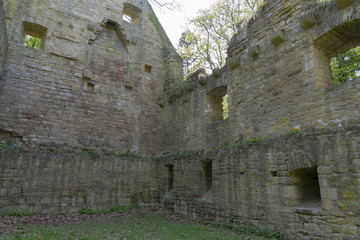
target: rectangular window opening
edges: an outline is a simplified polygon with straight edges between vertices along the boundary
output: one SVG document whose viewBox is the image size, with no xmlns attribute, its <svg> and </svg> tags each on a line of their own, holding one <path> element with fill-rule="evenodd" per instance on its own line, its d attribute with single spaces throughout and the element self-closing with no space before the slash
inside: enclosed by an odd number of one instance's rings
<svg viewBox="0 0 360 240">
<path fill-rule="evenodd" d="M 22 41 L 25 46 L 37 49 L 41 49 L 44 47 L 46 35 L 47 33 L 47 28 L 38 24 L 29 22 L 23 22 L 23 37 Z"/>
<path fill-rule="evenodd" d="M 87 91 L 90 92 L 94 92 L 95 84 L 91 83 L 87 83 Z"/>
<path fill-rule="evenodd" d="M 174 180 L 174 174 L 173 167 L 175 166 L 171 165 L 167 165 L 166 167 L 167 167 L 168 176 L 167 177 L 168 188 L 168 192 L 171 192 L 173 190 Z"/>
<path fill-rule="evenodd" d="M 228 118 L 229 117 L 228 104 L 228 100 L 229 98 L 227 92 L 227 87 L 223 86 L 216 88 L 209 93 L 207 98 L 209 107 L 208 116 L 210 122 L 215 122 L 223 120 Z"/>
<path fill-rule="evenodd" d="M 145 72 L 147 73 L 151 73 L 152 71 L 152 66 L 148 65 L 145 65 Z"/>
<path fill-rule="evenodd" d="M 296 192 L 297 193 L 295 197 L 299 204 L 299 207 L 306 208 L 317 208 L 321 207 L 321 198 L 319 181 L 316 167 L 310 167 L 312 168 L 307 168 L 295 170 L 291 172 L 292 180 L 295 186 Z"/>
<path fill-rule="evenodd" d="M 123 12 L 123 21 L 140 26 L 142 21 L 142 10 L 139 8 L 133 5 L 128 3 L 124 3 Z"/>
<path fill-rule="evenodd" d="M 207 201 L 211 201 L 212 199 L 212 161 L 208 160 L 206 160 L 202 162 L 202 163 L 204 174 L 204 187 L 203 185 L 204 190 L 204 194 L 202 199 Z"/>
</svg>

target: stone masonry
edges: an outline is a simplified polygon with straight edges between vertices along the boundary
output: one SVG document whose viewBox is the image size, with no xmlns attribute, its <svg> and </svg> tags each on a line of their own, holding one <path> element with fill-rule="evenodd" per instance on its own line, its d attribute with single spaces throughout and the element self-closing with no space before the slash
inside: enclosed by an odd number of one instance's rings
<svg viewBox="0 0 360 240">
<path fill-rule="evenodd" d="M 296 239 L 360 239 L 360 108 L 360 78 L 334 86 L 331 75 L 330 58 L 341 52 L 360 45 L 360 1 L 351 0 L 334 0 L 321 3 L 308 0 L 285 0 L 267 1 L 251 19 L 240 24 L 228 48 L 227 65 L 208 76 L 202 68 L 182 82 L 181 60 L 172 46 L 147 1 L 137 0 L 91 2 L 63 0 L 40 1 L 36 0 L 6 0 L 0 3 L 0 74 L 0 141 L 0 212 L 7 212 L 13 209 L 50 213 L 66 211 L 75 212 L 85 205 L 99 210 L 112 205 L 147 204 L 160 204 L 192 218 L 235 224 L 247 224 L 277 229 Z M 41 39 L 40 50 L 23 45 L 27 34 Z M 223 121 L 221 99 L 227 93 L 229 101 L 229 118 Z"/>
<path fill-rule="evenodd" d="M 123 2 L 102 1 L 98 3 L 89 3 L 81 1 L 49 1 L 45 4 L 41 1 L 26 1 L 13 0 L 3 2 L 6 14 L 9 44 L 8 62 L 3 93 L 0 98 L 0 127 L 4 133 L 10 133 L 19 137 L 20 141 L 29 145 L 53 142 L 86 148 L 92 147 L 149 154 L 158 152 L 161 135 L 159 122 L 160 110 L 158 99 L 168 81 L 167 64 L 178 57 L 158 22 L 149 4 L 143 0 Z M 25 35 L 40 37 L 43 41 L 39 50 L 24 46 Z M 133 19 L 138 18 L 134 24 L 123 20 L 123 14 L 133 15 Z"/>
<path fill-rule="evenodd" d="M 3 6 L 3 1 L 1 1 L 0 4 L 0 28 L 1 32 L 0 39 L 0 82 L 5 72 L 5 62 L 7 55 L 7 45 L 8 47 L 7 39 L 7 35 L 5 19 L 5 14 Z"/>
</svg>

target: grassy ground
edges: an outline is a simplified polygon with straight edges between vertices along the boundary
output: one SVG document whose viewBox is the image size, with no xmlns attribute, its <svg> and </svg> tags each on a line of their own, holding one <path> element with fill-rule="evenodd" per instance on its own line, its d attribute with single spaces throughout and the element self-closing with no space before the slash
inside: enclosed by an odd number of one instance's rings
<svg viewBox="0 0 360 240">
<path fill-rule="evenodd" d="M 204 239 L 208 240 L 213 239 L 237 239 L 241 240 L 246 239 L 280 239 L 279 237 L 271 238 L 271 233 L 258 232 L 246 233 L 246 231 L 239 232 L 234 229 L 207 224 L 201 224 L 180 217 L 162 209 L 135 209 L 130 212 L 111 214 L 97 214 L 80 216 L 76 215 L 67 216 L 56 217 L 43 216 L 24 217 L 16 218 L 20 221 L 9 221 L 17 227 L 0 235 L 0 239 L 27 239 L 31 240 L 46 239 L 80 239 L 84 240 L 97 239 L 160 239 L 197 239 Z"/>
</svg>

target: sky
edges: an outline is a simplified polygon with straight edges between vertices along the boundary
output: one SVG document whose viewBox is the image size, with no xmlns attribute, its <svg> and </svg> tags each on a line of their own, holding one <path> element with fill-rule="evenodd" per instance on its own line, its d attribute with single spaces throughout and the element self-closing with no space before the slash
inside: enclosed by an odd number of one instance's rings
<svg viewBox="0 0 360 240">
<path fill-rule="evenodd" d="M 181 8 L 180 10 L 172 10 L 174 11 L 158 8 L 160 7 L 152 6 L 159 20 L 166 32 L 172 43 L 175 48 L 177 48 L 178 42 L 180 38 L 182 33 L 186 26 L 187 20 L 196 17 L 197 13 L 200 9 L 206 9 L 210 7 L 210 5 L 218 0 L 177 0 Z"/>
</svg>

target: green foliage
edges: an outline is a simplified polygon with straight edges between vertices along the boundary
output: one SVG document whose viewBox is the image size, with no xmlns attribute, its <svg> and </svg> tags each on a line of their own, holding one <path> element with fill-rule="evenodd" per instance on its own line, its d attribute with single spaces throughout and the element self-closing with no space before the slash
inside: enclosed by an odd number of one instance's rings
<svg viewBox="0 0 360 240">
<path fill-rule="evenodd" d="M 227 119 L 229 117 L 228 104 L 228 96 L 227 94 L 222 98 L 223 102 L 222 100 L 223 114 L 223 119 Z"/>
<path fill-rule="evenodd" d="M 29 212 L 22 210 L 16 209 L 14 209 L 10 211 L 8 215 L 11 216 L 18 217 L 29 216 L 36 215 L 36 212 Z"/>
<path fill-rule="evenodd" d="M 158 156 L 154 157 L 155 160 L 162 160 L 170 158 L 184 158 L 190 156 L 192 154 L 198 153 L 199 152 L 203 150 L 198 149 L 200 150 L 185 150 L 182 152 L 178 153 L 174 153 Z"/>
<path fill-rule="evenodd" d="M 300 127 L 297 127 L 293 128 L 290 130 L 285 134 L 283 134 L 287 137 L 289 137 L 293 135 L 297 135 L 301 134 L 301 130 Z"/>
<path fill-rule="evenodd" d="M 86 239 L 90 240 L 101 239 L 157 239 L 161 240 L 174 239 L 196 239 L 219 240 L 236 239 L 240 240 L 251 239 L 258 239 L 259 232 L 262 240 L 268 238 L 271 234 L 254 230 L 255 234 L 243 234 L 235 228 L 232 228 L 231 224 L 225 225 L 228 227 L 215 226 L 193 223 L 192 224 L 171 220 L 172 218 L 168 218 L 168 213 L 162 212 L 153 213 L 144 211 L 137 211 L 128 215 L 109 218 L 102 221 L 90 221 L 75 223 L 67 223 L 56 226 L 27 226 L 21 231 L 6 236 L 7 240 L 18 239 L 27 239 L 31 240 L 40 239 Z M 274 236 L 272 239 L 281 239 Z M 246 230 L 249 232 L 252 230 Z"/>
<path fill-rule="evenodd" d="M 346 81 L 355 79 L 356 78 L 360 77 L 360 46 L 339 54 L 331 59 L 331 63 L 330 64 L 332 71 L 334 83 L 336 85 Z"/>
<path fill-rule="evenodd" d="M 103 213 L 105 214 L 114 213 L 119 213 L 130 212 L 134 209 L 138 208 L 139 206 L 136 204 L 134 204 L 130 206 L 119 206 L 121 205 L 116 206 L 112 206 L 108 207 L 101 211 L 102 210 L 95 210 L 87 206 L 80 208 L 79 213 L 82 214 L 89 214 L 87 215 Z"/>
<path fill-rule="evenodd" d="M 30 35 L 26 35 L 25 40 L 25 41 L 24 45 L 30 47 L 37 49 L 39 49 L 41 45 L 41 39 Z"/>
<path fill-rule="evenodd" d="M 26 148 L 22 146 L 18 146 L 15 141 L 7 141 L 6 143 L 0 144 L 0 148 L 6 150 L 18 150 L 25 151 L 26 149 Z"/>
<path fill-rule="evenodd" d="M 99 212 L 87 206 L 83 206 L 85 207 L 80 208 L 79 213 L 82 214 L 94 214 L 99 213 Z"/>
<path fill-rule="evenodd" d="M 239 23 L 249 17 L 252 13 L 256 11 L 258 7 L 264 1 L 258 0 L 220 0 L 206 10 L 201 10 L 196 18 L 190 20 L 189 25 L 182 35 L 179 41 L 179 47 L 178 52 L 184 61 L 185 75 L 188 75 L 200 68 L 213 69 L 223 67 L 226 61 L 226 49 L 232 37 L 236 32 L 238 23 Z"/>
<path fill-rule="evenodd" d="M 88 154 L 89 154 L 91 158 L 96 158 L 100 157 L 100 155 L 96 150 L 90 149 L 92 150 L 88 150 Z"/>
</svg>

